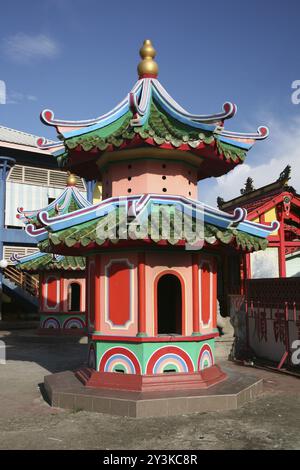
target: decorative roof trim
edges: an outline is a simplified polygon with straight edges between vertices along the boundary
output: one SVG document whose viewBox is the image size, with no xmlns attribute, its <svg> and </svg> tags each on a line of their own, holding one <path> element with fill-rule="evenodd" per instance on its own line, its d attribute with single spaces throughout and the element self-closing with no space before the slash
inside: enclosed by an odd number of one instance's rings
<svg viewBox="0 0 300 470">
<path fill-rule="evenodd" d="M 68 138 L 84 134 L 108 125 L 118 119 L 125 114 L 131 109 L 134 114 L 131 124 L 133 126 L 142 126 L 146 121 L 151 108 L 152 96 L 159 103 L 161 107 L 175 119 L 182 123 L 195 128 L 212 132 L 216 131 L 220 134 L 217 128 L 223 125 L 223 121 L 233 117 L 237 111 L 237 106 L 229 102 L 224 103 L 222 112 L 208 115 L 197 115 L 189 113 L 174 100 L 156 78 L 143 78 L 138 80 L 125 99 L 120 103 L 111 111 L 94 119 L 75 121 L 68 121 L 55 118 L 53 111 L 47 109 L 41 112 L 41 120 L 47 125 L 56 126 L 66 139 Z M 244 137 L 240 134 L 235 135 L 240 138 L 249 138 L 246 133 Z M 235 134 L 229 132 L 228 136 L 234 138 Z M 248 134 L 252 136 L 256 136 L 256 134 Z"/>
<path fill-rule="evenodd" d="M 53 142 L 43 137 L 41 137 L 36 139 L 36 145 L 39 149 L 48 150 L 58 150 L 65 149 L 64 143 L 63 143 L 60 141 Z"/>
<path fill-rule="evenodd" d="M 227 102 L 223 104 L 223 112 L 209 115 L 196 115 L 189 113 L 176 102 L 168 93 L 165 89 L 160 83 L 157 79 L 152 79 L 152 83 L 159 96 L 164 99 L 173 110 L 179 115 L 186 118 L 190 121 L 205 123 L 217 123 L 226 119 L 232 118 L 236 114 L 237 110 L 237 106 L 231 102 Z"/>
<path fill-rule="evenodd" d="M 77 188 L 73 186 L 67 186 L 59 196 L 47 206 L 41 210 L 49 212 L 54 209 L 57 213 L 64 213 L 68 208 L 70 204 L 72 199 L 74 198 L 79 208 L 89 207 L 93 205 L 88 201 L 85 198 Z M 21 207 L 17 209 L 17 218 L 25 224 L 32 224 L 32 218 L 37 216 L 38 212 L 42 209 L 26 211 Z"/>
<path fill-rule="evenodd" d="M 25 228 L 25 232 L 30 236 L 35 238 L 38 242 L 46 239 L 48 235 L 47 229 L 46 231 L 45 228 L 41 228 L 37 229 L 36 228 L 33 224 L 27 224 Z"/>
<path fill-rule="evenodd" d="M 38 252 L 25 256 L 21 256 L 16 253 L 13 253 L 10 258 L 10 261 L 15 264 L 29 261 L 40 258 L 45 256 L 45 253 Z"/>
<path fill-rule="evenodd" d="M 269 131 L 268 127 L 264 126 L 259 126 L 256 133 L 241 133 L 229 131 L 222 129 L 216 129 L 214 133 L 221 136 L 230 138 L 231 139 L 242 139 L 261 140 L 266 139 L 269 135 Z"/>
<path fill-rule="evenodd" d="M 53 111 L 48 109 L 42 110 L 40 117 L 43 123 L 50 126 L 57 126 L 65 128 L 71 127 L 72 129 L 77 127 L 81 129 L 88 126 L 89 128 L 87 132 L 93 130 L 89 127 L 98 124 L 103 124 L 99 127 L 102 127 L 117 119 L 124 114 L 129 110 L 129 96 L 132 94 L 138 94 L 143 83 L 142 82 L 148 79 L 143 79 L 137 81 L 129 94 L 112 110 L 96 118 L 92 119 L 75 121 L 67 120 L 56 119 Z"/>
<path fill-rule="evenodd" d="M 270 225 L 258 224 L 246 220 L 247 210 L 240 208 L 236 208 L 233 214 L 230 214 L 203 204 L 197 201 L 180 196 L 167 196 L 155 194 L 126 197 L 112 198 L 105 200 L 96 205 L 75 211 L 71 213 L 50 218 L 47 212 L 43 211 L 38 213 L 38 219 L 47 231 L 52 232 L 60 231 L 69 227 L 91 221 L 108 214 L 118 208 L 125 207 L 126 213 L 130 216 L 141 216 L 142 211 L 146 212 L 150 204 L 167 205 L 173 205 L 180 206 L 182 210 L 191 209 L 195 214 L 196 218 L 201 217 L 205 223 L 209 223 L 221 228 L 235 227 L 244 232 L 264 238 L 279 228 L 279 224 L 276 220 Z"/>
<path fill-rule="evenodd" d="M 70 257 L 62 255 L 48 253 L 42 252 L 36 252 L 36 253 L 29 255 L 21 257 L 15 253 L 10 257 L 11 262 L 17 267 L 25 271 L 34 272 L 49 270 L 54 269 L 54 270 L 77 271 L 85 269 L 85 265 L 84 258 L 80 257 Z M 72 260 L 75 261 L 72 265 Z"/>
</svg>

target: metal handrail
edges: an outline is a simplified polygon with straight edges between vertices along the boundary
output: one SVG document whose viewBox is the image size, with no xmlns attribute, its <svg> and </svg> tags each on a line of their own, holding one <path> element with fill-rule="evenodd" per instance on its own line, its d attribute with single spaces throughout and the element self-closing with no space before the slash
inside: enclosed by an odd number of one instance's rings
<svg viewBox="0 0 300 470">
<path fill-rule="evenodd" d="M 8 267 L 4 269 L 4 276 L 9 280 L 21 288 L 25 291 L 31 296 L 38 297 L 39 291 L 39 281 L 38 276 L 27 273 L 20 271 L 13 266 L 9 265 Z"/>
</svg>

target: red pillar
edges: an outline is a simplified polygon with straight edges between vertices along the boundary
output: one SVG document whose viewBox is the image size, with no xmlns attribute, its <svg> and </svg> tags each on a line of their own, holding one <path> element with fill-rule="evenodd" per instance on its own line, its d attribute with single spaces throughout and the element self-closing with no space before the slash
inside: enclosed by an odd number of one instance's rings
<svg viewBox="0 0 300 470">
<path fill-rule="evenodd" d="M 192 282 L 193 304 L 193 335 L 200 335 L 199 314 L 199 258 L 198 254 L 193 254 L 192 257 Z"/>
<path fill-rule="evenodd" d="M 146 293 L 145 291 L 146 287 L 145 264 L 145 253 L 139 253 L 138 256 L 138 331 L 137 336 L 147 336 L 146 331 Z"/>
<path fill-rule="evenodd" d="M 94 306 L 95 310 L 94 324 L 95 332 L 98 333 L 101 331 L 101 323 L 100 312 L 101 314 L 100 305 L 100 290 L 101 268 L 101 259 L 99 255 L 95 257 L 95 274 L 93 282 L 94 284 L 94 288 L 95 302 Z"/>
<path fill-rule="evenodd" d="M 285 244 L 284 223 L 284 212 L 282 207 L 281 209 L 280 220 L 279 237 L 280 241 L 279 250 L 279 276 L 282 277 L 286 277 L 286 269 L 285 248 Z"/>
<path fill-rule="evenodd" d="M 69 294 L 68 290 L 66 293 L 67 297 L 65 300 L 64 293 L 64 280 L 63 275 L 61 275 L 60 280 L 60 285 L 59 289 L 60 293 L 60 309 L 61 313 L 69 310 L 69 304 L 68 306 L 69 297 L 68 293 Z"/>
<path fill-rule="evenodd" d="M 40 274 L 39 275 L 39 313 L 40 313 L 44 310 L 43 306 L 44 308 L 44 274 L 42 273 Z"/>
</svg>

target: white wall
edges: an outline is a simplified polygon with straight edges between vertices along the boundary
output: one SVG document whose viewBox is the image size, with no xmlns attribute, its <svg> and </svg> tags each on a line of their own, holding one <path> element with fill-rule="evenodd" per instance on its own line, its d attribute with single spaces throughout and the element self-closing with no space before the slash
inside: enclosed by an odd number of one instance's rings
<svg viewBox="0 0 300 470">
<path fill-rule="evenodd" d="M 251 276 L 253 279 L 258 278 L 275 278 L 279 277 L 279 273 L 278 248 L 267 248 L 266 250 L 262 251 L 255 252 L 250 254 L 251 266 Z"/>
<path fill-rule="evenodd" d="M 289 277 L 300 277 L 300 253 L 299 253 L 295 256 L 286 258 L 286 276 Z"/>
</svg>

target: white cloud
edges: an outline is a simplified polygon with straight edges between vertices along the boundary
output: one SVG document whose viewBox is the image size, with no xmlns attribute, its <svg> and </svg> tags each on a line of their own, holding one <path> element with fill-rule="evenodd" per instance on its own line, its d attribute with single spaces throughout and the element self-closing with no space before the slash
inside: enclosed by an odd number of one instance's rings
<svg viewBox="0 0 300 470">
<path fill-rule="evenodd" d="M 22 64 L 41 59 L 50 59 L 56 57 L 59 53 L 59 47 L 56 41 L 44 34 L 34 35 L 30 35 L 23 33 L 18 33 L 4 39 L 2 42 L 2 48 L 7 57 L 14 62 Z"/>
<path fill-rule="evenodd" d="M 34 95 L 26 95 L 26 99 L 29 101 L 37 101 L 37 97 Z"/>
<path fill-rule="evenodd" d="M 9 91 L 7 94 L 7 101 L 6 99 L 7 104 L 18 104 L 27 101 L 37 101 L 37 97 L 35 95 L 20 93 L 22 92 L 13 91 Z"/>
<path fill-rule="evenodd" d="M 0 80 L 0 104 L 6 104 L 6 85 L 4 81 L 2 80 Z"/>
<path fill-rule="evenodd" d="M 240 165 L 228 174 L 216 179 L 210 179 L 205 183 L 205 191 L 201 190 L 201 182 L 199 189 L 200 200 L 216 207 L 216 199 L 218 195 L 226 201 L 240 195 L 240 189 L 244 187 L 244 183 L 249 176 L 253 179 L 255 188 L 274 182 L 279 176 L 281 172 L 287 165 L 291 165 L 291 179 L 288 183 L 300 192 L 300 117 L 293 118 L 283 123 L 269 117 L 268 122 L 270 133 L 269 141 L 257 142 L 253 148 L 246 157 L 246 163 Z M 251 163 L 251 155 L 255 153 L 255 163 Z"/>
</svg>

